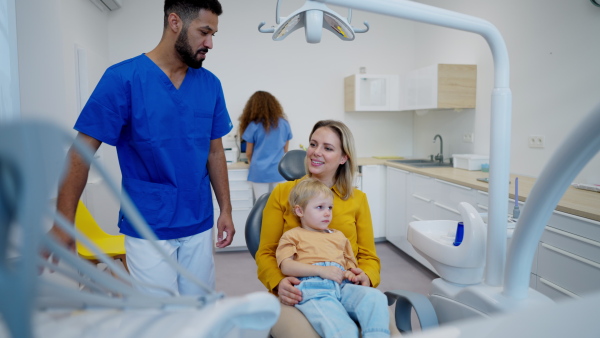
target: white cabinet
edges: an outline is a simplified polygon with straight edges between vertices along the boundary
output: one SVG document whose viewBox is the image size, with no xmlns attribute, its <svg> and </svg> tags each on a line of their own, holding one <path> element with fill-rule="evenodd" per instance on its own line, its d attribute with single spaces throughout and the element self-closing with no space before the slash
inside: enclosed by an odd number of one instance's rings
<svg viewBox="0 0 600 338">
<path fill-rule="evenodd" d="M 404 250 L 408 247 L 407 235 L 408 219 L 406 214 L 407 186 L 407 178 L 410 174 L 409 172 L 395 168 L 387 167 L 387 178 L 386 201 L 385 205 L 386 209 L 385 216 L 386 216 L 385 223 L 386 224 L 385 235 L 386 239 L 397 247 Z"/>
<path fill-rule="evenodd" d="M 400 85 L 401 89 L 400 102 L 400 110 L 450 109 L 455 108 L 475 108 L 476 98 L 476 89 L 477 69 L 477 65 L 441 64 L 438 64 L 414 70 L 401 77 Z"/>
<path fill-rule="evenodd" d="M 344 78 L 345 111 L 349 112 L 356 111 L 400 111 L 399 96 L 400 89 L 399 84 L 400 80 L 398 75 L 355 74 Z"/>
<path fill-rule="evenodd" d="M 595 221 L 555 211 L 551 217 L 539 243 L 537 257 L 537 270 L 533 271 L 537 280 L 537 290 L 556 300 L 567 298 L 577 298 L 592 293 L 600 291 L 600 222 Z"/>
<path fill-rule="evenodd" d="M 444 220 L 451 220 L 462 221 L 462 217 L 458 209 L 458 205 L 462 202 L 466 202 L 474 206 L 475 206 L 476 202 L 475 190 L 471 188 L 464 186 L 441 180 L 435 178 L 434 182 L 436 193 L 434 204 L 435 208 L 435 219 Z"/>
<path fill-rule="evenodd" d="M 369 203 L 372 220 L 374 235 L 375 239 L 382 239 L 386 237 L 385 212 L 386 184 L 386 167 L 381 165 L 363 165 L 361 168 L 361 190 L 366 194 Z"/>
<path fill-rule="evenodd" d="M 230 246 L 222 249 L 218 248 L 216 250 L 246 250 L 245 233 L 245 226 L 246 220 L 253 206 L 253 193 L 251 183 L 247 181 L 248 169 L 230 169 L 228 171 L 230 194 L 232 209 L 232 216 L 235 229 L 235 235 L 233 241 Z M 213 191 L 214 223 L 214 236 L 216 242 L 217 232 L 217 221 L 220 213 L 218 204 Z"/>
<path fill-rule="evenodd" d="M 412 173 L 407 181 L 407 210 L 408 216 L 407 221 L 433 220 L 436 219 L 434 206 L 435 192 L 434 179 L 430 177 Z"/>
</svg>

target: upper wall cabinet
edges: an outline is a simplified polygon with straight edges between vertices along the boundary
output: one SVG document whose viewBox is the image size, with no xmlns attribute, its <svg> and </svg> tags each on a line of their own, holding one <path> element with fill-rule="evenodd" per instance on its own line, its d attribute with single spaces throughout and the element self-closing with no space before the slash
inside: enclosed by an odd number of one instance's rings
<svg viewBox="0 0 600 338">
<path fill-rule="evenodd" d="M 400 111 L 399 99 L 400 85 L 399 87 L 400 79 L 398 75 L 355 74 L 344 78 L 345 111 L 349 112 L 356 111 Z"/>
<path fill-rule="evenodd" d="M 401 110 L 440 109 L 465 108 L 475 108 L 475 97 L 477 85 L 477 65 L 438 64 L 414 70 L 402 77 L 401 82 L 401 95 L 400 102 Z"/>
<path fill-rule="evenodd" d="M 475 108 L 476 100 L 476 89 L 477 69 L 477 65 L 445 64 L 438 64 L 418 69 L 410 72 L 401 78 L 400 101 L 401 110 L 447 109 L 458 108 Z"/>
</svg>

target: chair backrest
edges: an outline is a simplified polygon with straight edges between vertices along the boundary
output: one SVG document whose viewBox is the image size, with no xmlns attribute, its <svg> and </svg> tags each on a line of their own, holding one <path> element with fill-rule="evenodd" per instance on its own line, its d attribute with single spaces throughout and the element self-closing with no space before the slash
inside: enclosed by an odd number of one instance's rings
<svg viewBox="0 0 600 338">
<path fill-rule="evenodd" d="M 253 258 L 254 258 L 259 246 L 262 223 L 262 216 L 264 208 L 271 193 L 266 193 L 259 197 L 252 208 L 246 221 L 245 230 L 245 236 L 247 247 Z M 306 156 L 306 151 L 299 149 L 287 151 L 280 161 L 278 167 L 279 172 L 286 180 L 291 181 L 303 177 L 306 173 L 304 163 Z"/>
<path fill-rule="evenodd" d="M 245 230 L 245 236 L 246 242 L 248 249 L 254 259 L 257 250 L 259 246 L 260 239 L 260 235 L 262 224 L 262 218 L 263 210 L 270 195 L 270 193 L 266 193 L 258 198 L 251 210 L 246 221 Z"/>
<path fill-rule="evenodd" d="M 282 158 L 279 163 L 278 168 L 279 173 L 288 181 L 298 179 L 306 175 L 305 167 L 304 163 L 306 158 L 306 151 L 299 149 L 295 149 L 287 152 Z"/>
<path fill-rule="evenodd" d="M 83 202 L 79 200 L 77 210 L 75 218 L 75 227 L 85 235 L 89 238 L 98 238 L 109 237 L 111 236 L 102 229 L 95 220 Z"/>
</svg>

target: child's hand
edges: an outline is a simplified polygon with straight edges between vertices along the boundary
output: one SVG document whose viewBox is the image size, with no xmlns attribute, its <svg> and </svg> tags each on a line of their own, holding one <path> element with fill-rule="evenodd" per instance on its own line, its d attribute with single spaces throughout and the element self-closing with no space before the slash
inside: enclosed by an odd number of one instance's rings
<svg viewBox="0 0 600 338">
<path fill-rule="evenodd" d="M 344 270 L 343 272 L 340 268 L 333 266 L 321 266 L 319 270 L 319 277 L 337 282 L 339 284 L 341 284 L 344 279 Z"/>
<path fill-rule="evenodd" d="M 344 271 L 344 279 L 346 279 L 353 283 L 357 281 L 357 276 L 349 270 L 345 270 L 347 271 Z"/>
</svg>

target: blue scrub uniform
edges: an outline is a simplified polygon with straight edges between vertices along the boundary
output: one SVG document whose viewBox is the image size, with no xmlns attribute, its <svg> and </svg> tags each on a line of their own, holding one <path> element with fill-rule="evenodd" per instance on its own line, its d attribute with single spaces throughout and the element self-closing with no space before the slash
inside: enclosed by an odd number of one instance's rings
<svg viewBox="0 0 600 338">
<path fill-rule="evenodd" d="M 159 239 L 173 239 L 194 235 L 213 228 L 213 205 L 207 163 L 210 141 L 225 136 L 233 127 L 227 110 L 220 82 L 217 77 L 204 68 L 196 69 L 189 68 L 180 89 L 176 89 L 165 73 L 153 61 L 143 54 L 108 68 L 81 113 L 74 128 L 78 131 L 116 147 L 122 174 L 122 185 Z M 141 238 L 121 211 L 118 219 L 120 232 L 129 236 Z"/>
<path fill-rule="evenodd" d="M 284 154 L 284 145 L 293 137 L 289 123 L 286 119 L 279 118 L 277 128 L 271 128 L 267 133 L 261 123 L 253 122 L 249 123 L 242 136 L 245 141 L 254 144 L 251 162 L 249 167 L 248 182 L 265 183 L 281 182 L 285 180 L 278 171 L 278 165 Z"/>
</svg>

